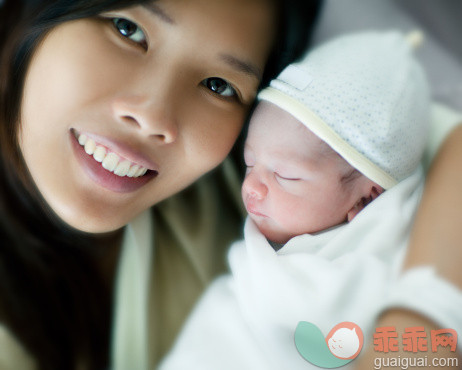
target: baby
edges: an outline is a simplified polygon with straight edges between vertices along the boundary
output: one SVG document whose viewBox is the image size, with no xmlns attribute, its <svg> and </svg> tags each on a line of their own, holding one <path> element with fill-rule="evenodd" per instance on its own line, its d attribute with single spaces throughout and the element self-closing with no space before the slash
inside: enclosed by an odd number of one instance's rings
<svg viewBox="0 0 462 370">
<path fill-rule="evenodd" d="M 295 236 L 308 233 L 312 234 L 351 220 L 369 203 L 383 192 L 383 188 L 357 170 L 303 124 L 288 112 L 263 99 L 257 107 L 251 121 L 244 151 L 244 156 L 247 169 L 246 175 L 242 188 L 242 196 L 247 212 L 262 234 L 278 249 Z"/>
<path fill-rule="evenodd" d="M 259 102 L 251 119 L 244 151 L 247 172 L 242 188 L 242 197 L 249 216 L 244 229 L 245 240 L 234 244 L 228 253 L 231 274 L 217 279 L 205 294 L 189 319 L 174 349 L 160 369 L 316 369 L 298 353 L 294 340 L 296 327 L 301 320 L 313 323 L 325 334 L 338 323 L 346 321 L 357 323 L 364 333 L 364 342 L 372 344 L 371 331 L 379 313 L 388 303 L 388 295 L 398 274 L 413 218 L 421 195 L 423 175 L 420 163 L 426 142 L 429 113 L 429 91 L 425 75 L 412 55 L 412 44 L 417 41 L 417 36 L 405 37 L 397 32 L 378 33 L 370 32 L 340 37 L 316 49 L 299 62 L 288 67 L 258 95 Z"/>
</svg>

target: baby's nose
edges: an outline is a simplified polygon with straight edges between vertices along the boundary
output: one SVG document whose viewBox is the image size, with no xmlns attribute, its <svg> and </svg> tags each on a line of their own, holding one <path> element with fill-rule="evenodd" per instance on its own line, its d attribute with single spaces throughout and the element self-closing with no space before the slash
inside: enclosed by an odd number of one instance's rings
<svg viewBox="0 0 462 370">
<path fill-rule="evenodd" d="M 260 200 L 266 197 L 268 190 L 267 186 L 257 174 L 252 170 L 247 175 L 244 180 L 243 185 L 243 189 L 247 196 L 255 198 Z"/>
</svg>

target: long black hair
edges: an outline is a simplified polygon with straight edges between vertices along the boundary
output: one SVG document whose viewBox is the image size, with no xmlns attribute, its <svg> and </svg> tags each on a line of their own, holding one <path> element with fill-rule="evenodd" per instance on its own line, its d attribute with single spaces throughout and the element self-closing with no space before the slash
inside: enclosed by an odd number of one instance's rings
<svg viewBox="0 0 462 370">
<path fill-rule="evenodd" d="M 98 237 L 75 230 L 63 223 L 47 206 L 30 177 L 20 151 L 17 136 L 17 125 L 23 86 L 27 69 L 34 51 L 47 32 L 63 22 L 95 16 L 104 11 L 136 5 L 149 0 L 6 0 L 0 3 L 0 238 L 0 323 L 7 325 L 37 362 L 40 369 L 73 369 L 81 365 L 90 369 L 103 369 L 109 367 L 110 328 L 112 317 L 112 282 L 107 280 L 103 274 L 100 261 L 107 251 L 100 247 Z M 264 74 L 263 83 L 268 82 L 287 64 L 300 56 L 307 46 L 312 28 L 320 7 L 321 0 L 281 0 L 277 2 L 279 16 L 277 36 Z"/>
</svg>

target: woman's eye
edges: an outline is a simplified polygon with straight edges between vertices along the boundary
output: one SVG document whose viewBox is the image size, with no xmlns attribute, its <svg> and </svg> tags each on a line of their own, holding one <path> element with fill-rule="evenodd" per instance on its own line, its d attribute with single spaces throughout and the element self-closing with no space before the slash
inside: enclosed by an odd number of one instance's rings
<svg viewBox="0 0 462 370">
<path fill-rule="evenodd" d="M 145 50 L 147 47 L 147 42 L 145 34 L 139 26 L 133 22 L 127 19 L 123 18 L 113 18 L 112 21 L 115 27 L 120 34 L 125 37 L 136 43 L 141 45 Z"/>
<path fill-rule="evenodd" d="M 202 84 L 208 88 L 208 89 L 217 94 L 224 97 L 233 97 L 237 95 L 236 90 L 225 80 L 221 78 L 213 77 L 212 78 L 208 78 L 202 81 Z"/>
</svg>

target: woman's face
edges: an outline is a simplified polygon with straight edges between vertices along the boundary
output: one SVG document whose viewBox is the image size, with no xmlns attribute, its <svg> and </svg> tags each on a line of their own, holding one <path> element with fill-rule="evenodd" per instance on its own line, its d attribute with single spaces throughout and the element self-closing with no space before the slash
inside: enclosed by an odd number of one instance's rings
<svg viewBox="0 0 462 370">
<path fill-rule="evenodd" d="M 62 24 L 51 31 L 37 49 L 26 76 L 20 122 L 20 148 L 33 180 L 49 205 L 69 225 L 86 232 L 107 232 L 120 228 L 142 211 L 184 188 L 220 163 L 229 152 L 241 128 L 246 114 L 254 98 L 273 39 L 274 19 L 273 9 L 268 0 L 160 0 L 149 4 L 106 13 L 94 19 L 85 19 Z"/>
</svg>

